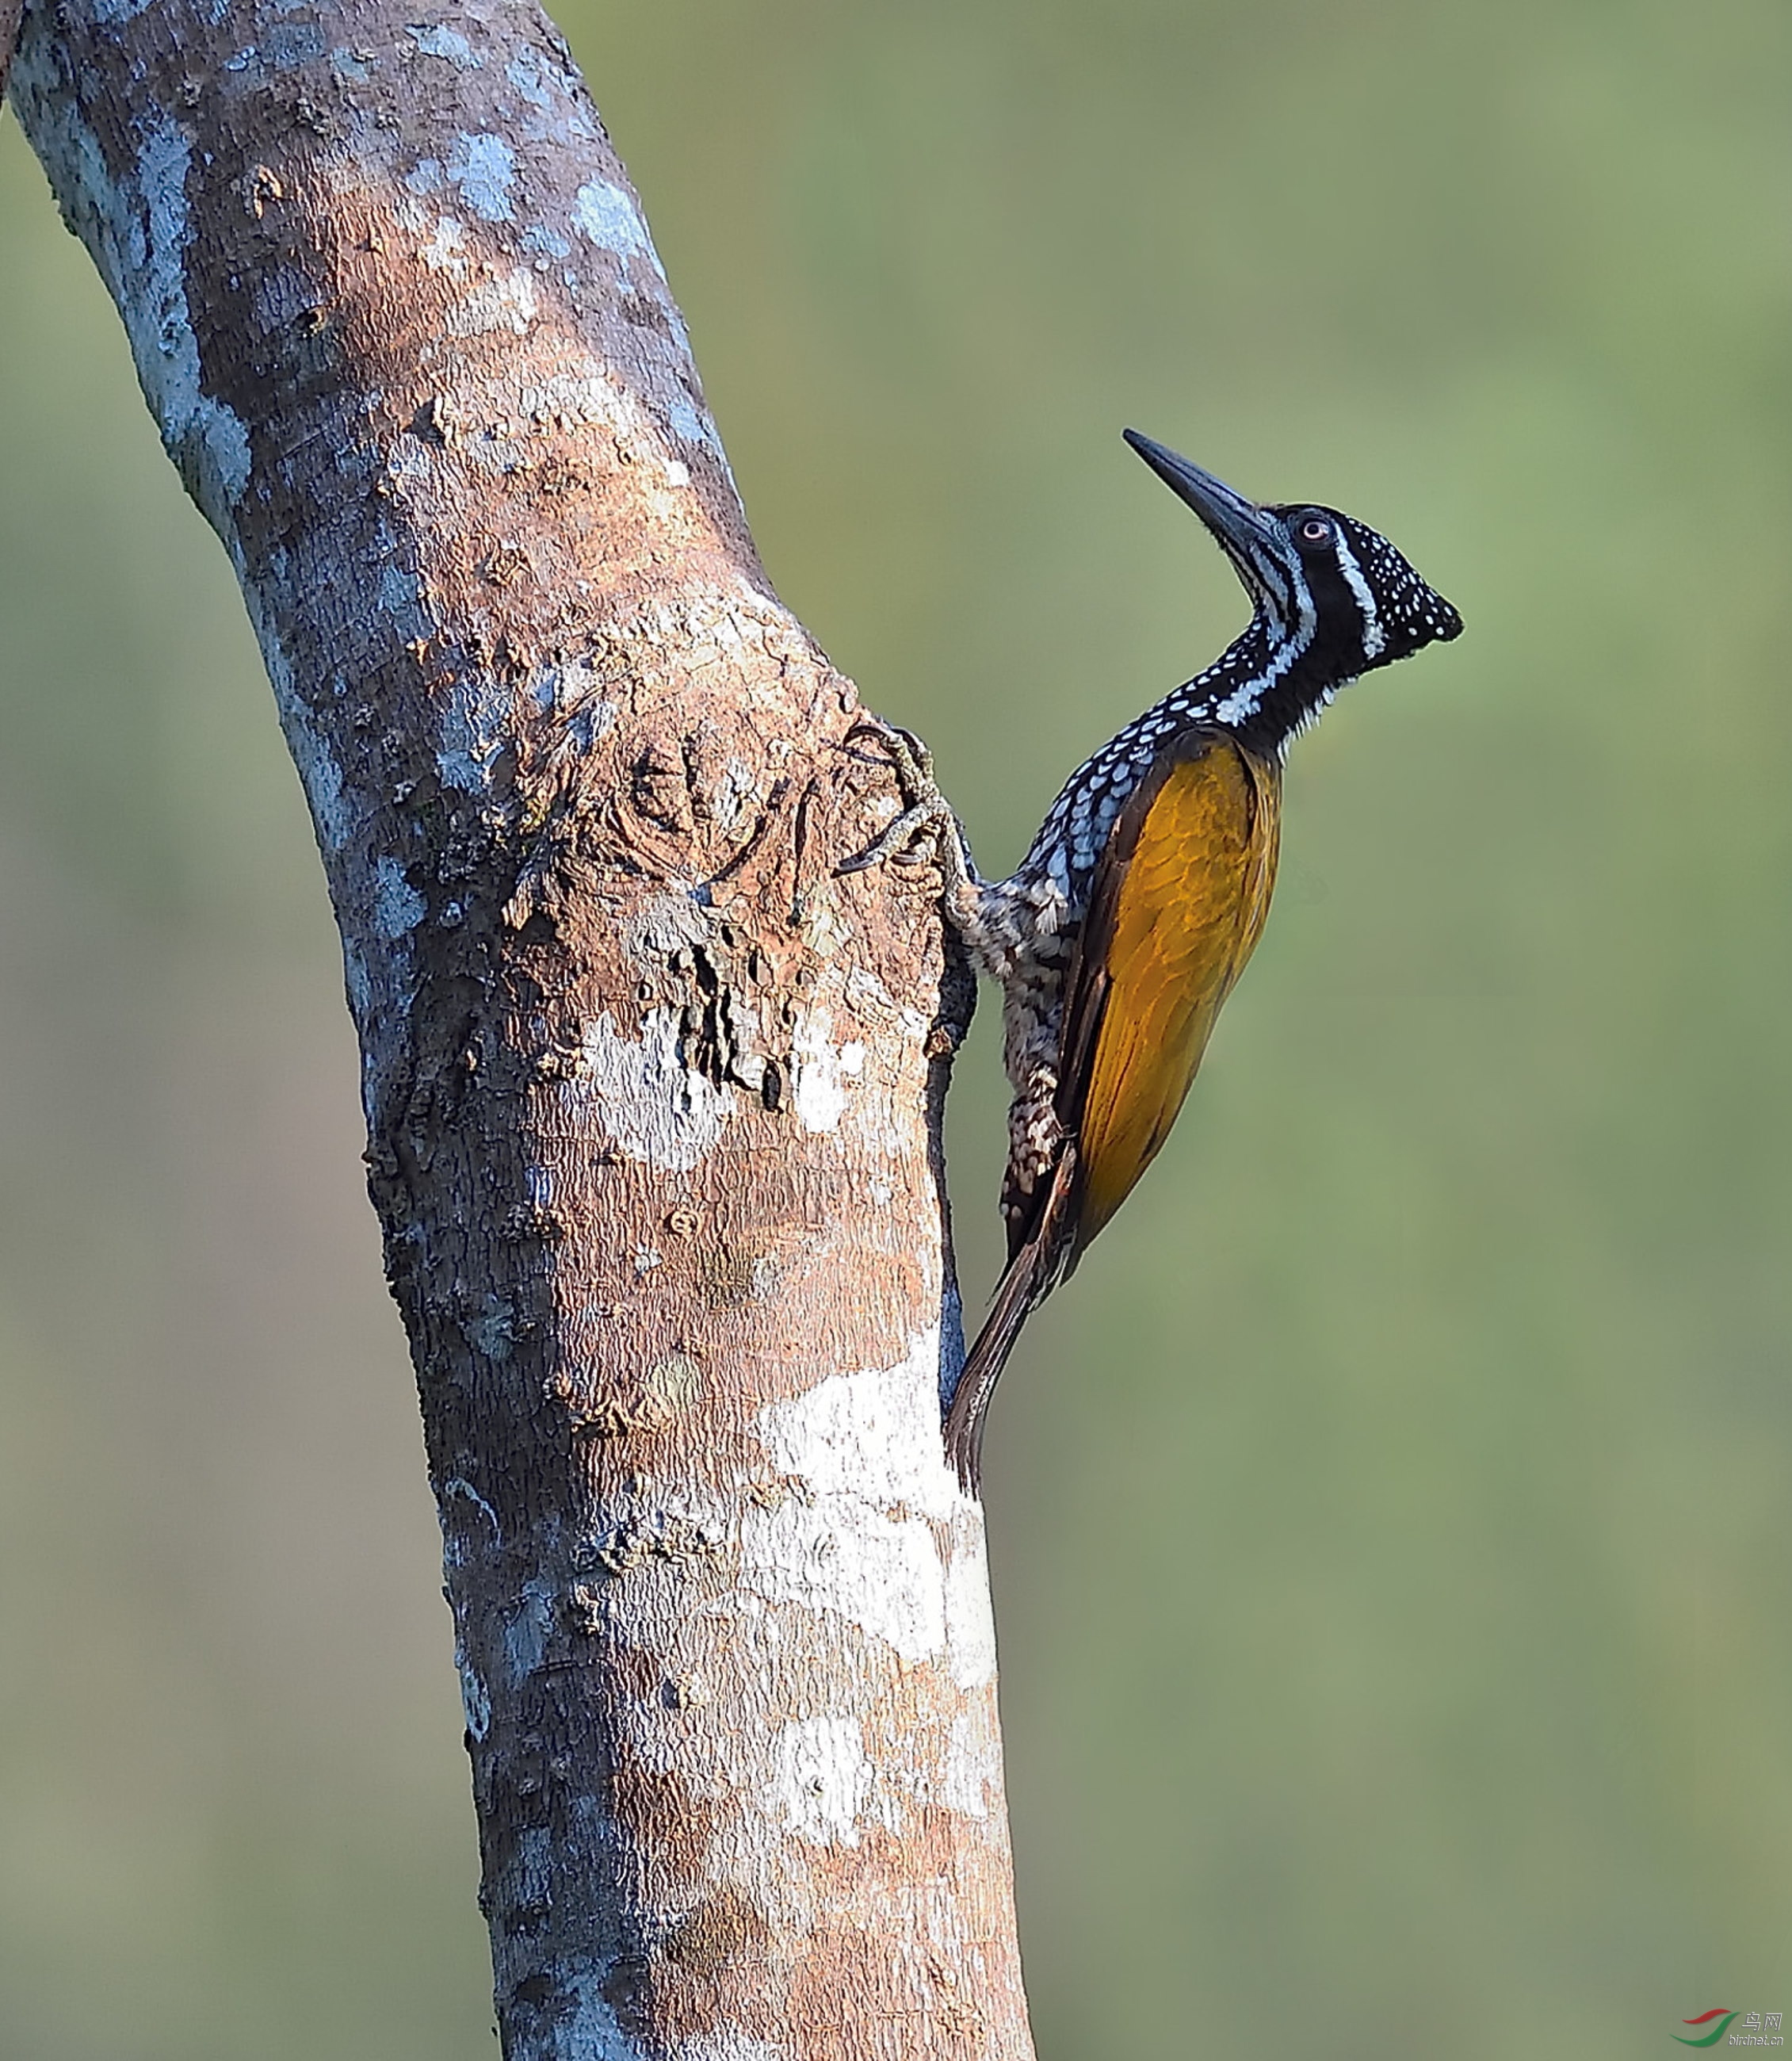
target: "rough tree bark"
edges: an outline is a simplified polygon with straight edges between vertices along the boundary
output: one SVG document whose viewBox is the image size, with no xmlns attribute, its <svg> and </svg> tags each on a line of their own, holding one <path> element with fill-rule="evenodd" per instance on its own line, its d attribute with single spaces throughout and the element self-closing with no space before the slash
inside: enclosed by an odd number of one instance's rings
<svg viewBox="0 0 1792 2061">
<path fill-rule="evenodd" d="M 938 1155 L 938 1107 L 969 995 L 937 922 L 932 873 L 833 875 L 895 804 L 884 761 L 853 735 L 854 693 L 777 600 L 760 566 L 642 215 L 561 39 L 530 0 L 484 0 L 422 12 L 384 0 L 30 0 L 10 91 L 62 208 L 112 290 L 169 452 L 235 562 L 317 827 L 361 1041 L 371 1188 L 417 1372 L 458 1647 L 504 2051 L 524 2061 L 1029 2055 L 1012 1914 L 982 1522 L 942 1463 L 938 1395 L 960 1351 Z"/>
<path fill-rule="evenodd" d="M 22 14 L 22 0 L 0 0 L 0 96 L 5 93 Z"/>
</svg>

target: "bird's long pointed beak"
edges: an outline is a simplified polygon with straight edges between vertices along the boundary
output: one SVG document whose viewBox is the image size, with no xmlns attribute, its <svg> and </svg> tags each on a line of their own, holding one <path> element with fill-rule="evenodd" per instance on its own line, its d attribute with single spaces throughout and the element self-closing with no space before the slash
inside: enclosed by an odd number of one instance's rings
<svg viewBox="0 0 1792 2061">
<path fill-rule="evenodd" d="M 1237 564 L 1241 552 L 1246 553 L 1245 564 L 1250 565 L 1250 549 L 1269 543 L 1275 535 L 1264 512 L 1226 484 L 1166 446 L 1129 427 L 1123 433 L 1127 445 L 1195 512 Z"/>
</svg>

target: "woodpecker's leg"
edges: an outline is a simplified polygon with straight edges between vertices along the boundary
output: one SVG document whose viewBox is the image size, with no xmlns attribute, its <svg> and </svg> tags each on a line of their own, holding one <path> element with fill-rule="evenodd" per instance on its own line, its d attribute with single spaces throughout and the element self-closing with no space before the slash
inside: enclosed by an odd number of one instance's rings
<svg viewBox="0 0 1792 2061">
<path fill-rule="evenodd" d="M 878 738 L 889 754 L 904 804 L 903 810 L 866 849 L 841 863 L 835 870 L 841 874 L 866 870 L 885 862 L 916 862 L 913 847 L 929 841 L 944 874 L 946 907 L 961 924 L 972 918 L 986 886 L 972 861 L 962 824 L 934 779 L 930 752 L 914 733 L 876 718 L 857 723 L 848 738 L 866 734 Z"/>
</svg>

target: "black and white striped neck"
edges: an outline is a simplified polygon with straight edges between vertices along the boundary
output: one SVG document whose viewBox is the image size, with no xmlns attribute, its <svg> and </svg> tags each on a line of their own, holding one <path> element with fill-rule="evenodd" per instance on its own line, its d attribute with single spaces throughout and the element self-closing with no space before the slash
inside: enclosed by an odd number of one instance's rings
<svg viewBox="0 0 1792 2061">
<path fill-rule="evenodd" d="M 1287 626 L 1260 614 L 1210 667 L 1180 686 L 1139 720 L 1161 734 L 1168 717 L 1177 728 L 1209 723 L 1237 736 L 1246 747 L 1265 757 L 1282 758 L 1294 739 L 1315 721 L 1339 690 L 1356 678 L 1354 671 L 1340 667 L 1317 640 L 1318 622 L 1310 609 Z"/>
</svg>

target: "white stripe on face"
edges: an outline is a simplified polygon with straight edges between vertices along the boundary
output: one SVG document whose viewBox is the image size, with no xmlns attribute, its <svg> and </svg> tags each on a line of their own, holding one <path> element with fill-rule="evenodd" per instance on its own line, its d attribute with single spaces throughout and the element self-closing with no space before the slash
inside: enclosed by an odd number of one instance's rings
<svg viewBox="0 0 1792 2061">
<path fill-rule="evenodd" d="M 1305 583 L 1301 588 L 1298 621 L 1291 631 L 1284 629 L 1270 661 L 1261 673 L 1245 681 L 1215 706 L 1214 714 L 1220 722 L 1234 725 L 1242 722 L 1258 708 L 1270 690 L 1289 670 L 1311 644 L 1317 626 L 1317 614 Z"/>
<path fill-rule="evenodd" d="M 1363 622 L 1362 647 L 1366 660 L 1373 661 L 1386 646 L 1386 637 L 1372 591 L 1348 543 L 1342 525 L 1334 522 L 1335 550 L 1339 568 L 1359 607 Z"/>
<path fill-rule="evenodd" d="M 1266 611 L 1279 623 L 1286 624 L 1290 617 L 1292 597 L 1289 590 L 1287 571 L 1272 551 L 1257 541 L 1226 537 L 1218 540 L 1256 609 Z"/>
</svg>

